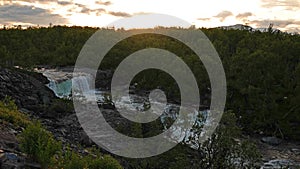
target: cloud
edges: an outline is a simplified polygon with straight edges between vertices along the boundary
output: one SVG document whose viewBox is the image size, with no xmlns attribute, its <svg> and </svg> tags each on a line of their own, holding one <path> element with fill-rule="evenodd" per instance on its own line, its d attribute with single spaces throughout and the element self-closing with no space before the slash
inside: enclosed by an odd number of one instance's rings
<svg viewBox="0 0 300 169">
<path fill-rule="evenodd" d="M 104 2 L 100 0 L 101 1 L 95 1 L 95 4 L 108 6 L 112 4 L 112 2 L 110 1 L 106 1 Z"/>
<path fill-rule="evenodd" d="M 220 21 L 223 21 L 228 17 L 233 15 L 233 13 L 229 11 L 223 11 L 221 12 L 215 16 L 213 16 L 220 19 Z"/>
<path fill-rule="evenodd" d="M 1 0 L 1 2 L 5 5 L 9 4 L 13 4 L 17 2 L 24 2 L 33 3 L 37 3 L 46 4 L 50 2 L 57 2 L 57 0 Z"/>
<path fill-rule="evenodd" d="M 212 19 L 210 18 L 197 18 L 197 20 L 204 21 L 208 21 Z"/>
<path fill-rule="evenodd" d="M 92 13 L 92 10 L 86 7 L 82 7 L 81 11 L 79 12 L 89 14 L 91 11 Z"/>
<path fill-rule="evenodd" d="M 237 19 L 246 19 L 251 16 L 252 16 L 254 15 L 250 12 L 244 12 L 246 13 L 241 13 L 236 16 Z"/>
<path fill-rule="evenodd" d="M 133 13 L 133 15 L 143 15 L 154 14 L 151 12 L 135 12 L 137 13 Z"/>
<path fill-rule="evenodd" d="M 262 0 L 262 7 L 267 8 L 279 7 L 283 7 L 287 10 L 291 10 L 300 9 L 300 0 Z"/>
<path fill-rule="evenodd" d="M 108 14 L 119 17 L 128 17 L 133 16 L 131 14 L 123 12 L 115 12 L 111 11 L 109 12 L 108 13 Z"/>
<path fill-rule="evenodd" d="M 87 7 L 85 5 L 77 3 L 75 3 L 75 5 L 81 8 Z"/>
<path fill-rule="evenodd" d="M 82 9 L 78 12 L 85 14 L 97 13 L 95 14 L 98 16 L 99 16 L 104 13 L 106 13 L 106 10 L 103 8 L 93 9 L 89 8 L 85 5 L 81 4 L 77 4 L 77 2 L 75 5 L 80 8 Z M 74 9 L 77 9 L 75 8 L 72 9 L 68 11 L 73 12 Z"/>
<path fill-rule="evenodd" d="M 80 12 L 83 13 L 88 14 L 92 13 L 96 13 L 97 16 L 99 16 L 104 13 L 106 13 L 106 10 L 102 8 L 94 9 L 90 9 L 86 7 L 83 7 Z"/>
<path fill-rule="evenodd" d="M 248 22 L 251 24 L 256 25 L 256 27 L 265 28 L 266 28 L 271 24 L 273 24 L 273 27 L 279 29 L 283 31 L 292 32 L 292 33 L 296 32 L 300 32 L 299 26 L 300 24 L 300 20 L 295 20 L 291 19 L 285 20 L 269 20 L 265 19 L 267 20 L 252 20 Z"/>
<path fill-rule="evenodd" d="M 69 1 L 57 1 L 57 4 L 64 6 L 69 5 L 73 5 L 73 3 Z"/>
<path fill-rule="evenodd" d="M 286 28 L 287 33 L 288 32 L 295 33 L 299 34 L 300 32 L 300 30 L 298 26 L 294 26 Z"/>
<path fill-rule="evenodd" d="M 0 7 L 1 8 L 0 13 L 0 24 L 6 24 L 19 22 L 20 23 L 30 23 L 36 25 L 48 25 L 49 23 L 58 24 L 67 24 L 67 20 L 59 15 L 53 14 L 46 10 L 41 8 L 37 8 L 32 6 L 24 6 L 15 4 L 13 5 L 4 5 Z"/>
<path fill-rule="evenodd" d="M 297 20 L 288 19 L 290 20 L 254 20 L 250 21 L 249 20 L 250 24 L 254 24 L 258 26 L 259 27 L 267 27 L 271 24 L 273 24 L 275 27 L 284 28 L 288 27 L 290 25 L 299 25 L 300 23 L 300 21 L 295 21 Z"/>
</svg>

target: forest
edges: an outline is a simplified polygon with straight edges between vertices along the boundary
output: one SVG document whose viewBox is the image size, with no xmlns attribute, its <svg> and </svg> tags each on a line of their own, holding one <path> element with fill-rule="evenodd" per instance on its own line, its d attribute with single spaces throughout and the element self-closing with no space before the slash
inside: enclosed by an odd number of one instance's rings
<svg viewBox="0 0 300 169">
<path fill-rule="evenodd" d="M 239 122 L 245 132 L 252 133 L 264 132 L 270 135 L 274 135 L 288 139 L 300 139 L 300 66 L 299 62 L 300 58 L 300 36 L 271 30 L 263 33 L 258 31 L 253 32 L 245 30 L 226 30 L 215 28 L 211 29 L 201 29 L 213 44 L 222 60 L 226 75 L 227 81 L 227 97 L 226 110 L 233 110 L 239 118 Z M 56 66 L 70 66 L 74 65 L 80 51 L 84 44 L 95 31 L 100 30 L 99 28 L 81 27 L 72 27 L 57 26 L 49 28 L 30 28 L 25 30 L 19 29 L 2 29 L 0 32 L 0 63 L 6 66 L 19 66 L 28 68 L 32 68 L 39 65 Z M 169 38 L 156 35 L 139 35 L 124 40 L 115 46 L 107 55 L 100 69 L 115 69 L 122 59 L 134 52 L 145 47 L 152 47 L 163 48 L 171 51 L 182 58 L 190 67 L 197 78 L 200 87 L 200 91 L 205 93 L 210 84 L 204 67 L 194 53 L 184 45 Z M 141 74 L 137 77 L 144 88 L 151 88 L 159 86 L 163 86 L 174 98 L 179 93 L 175 85 L 170 85 L 171 78 L 162 72 L 156 71 L 151 71 L 159 78 L 153 79 L 149 70 L 147 74 Z M 123 31 L 125 30 L 112 30 L 110 31 Z"/>
<path fill-rule="evenodd" d="M 227 98 L 225 108 L 225 115 L 220 126 L 221 129 L 224 124 L 229 124 L 229 130 L 222 130 L 221 135 L 232 134 L 241 132 L 245 135 L 256 135 L 262 133 L 268 136 L 275 136 L 282 139 L 300 142 L 300 36 L 273 30 L 271 28 L 266 32 L 243 30 L 226 30 L 218 28 L 202 28 L 198 30 L 203 32 L 213 44 L 221 59 L 225 70 L 227 85 Z M 0 64 L 4 67 L 20 66 L 25 69 L 31 70 L 36 67 L 56 67 L 73 66 L 84 44 L 96 31 L 106 30 L 122 32 L 126 30 L 120 29 L 81 27 L 53 26 L 55 27 L 30 28 L 24 29 L 0 29 Z M 98 69 L 115 70 L 121 61 L 129 55 L 141 49 L 148 48 L 159 48 L 169 50 L 181 58 L 189 66 L 197 80 L 200 92 L 210 95 L 210 82 L 206 71 L 202 63 L 193 51 L 179 41 L 165 36 L 153 34 L 140 34 L 128 38 L 118 43 L 108 52 Z M 146 70 L 135 77 L 132 83 L 139 83 L 138 89 L 147 90 L 161 88 L 166 92 L 168 99 L 177 100 L 180 96 L 180 92 L 174 80 L 167 74 L 158 70 Z M 222 144 L 224 148 L 233 149 L 232 142 L 224 140 Z M 253 152 L 242 153 L 248 159 L 257 155 Z M 228 155 L 215 153 L 216 158 L 221 160 Z M 166 154 L 171 155 L 182 149 L 180 146 Z M 242 144 L 244 150 L 251 150 L 248 144 Z M 136 164 L 143 165 L 144 161 L 133 161 L 132 165 Z M 153 165 L 159 158 L 148 159 Z M 210 100 L 203 99 L 201 104 L 209 104 Z M 224 166 L 224 163 L 218 164 L 218 159 L 213 166 Z M 164 28 L 160 27 L 154 29 L 182 29 L 180 28 Z M 220 141 L 221 138 L 210 138 Z M 200 165 L 209 164 L 209 162 L 204 162 Z M 235 123 L 240 130 L 236 130 Z M 177 166 L 179 163 L 169 165 Z M 185 165 L 183 160 L 181 166 Z"/>
</svg>

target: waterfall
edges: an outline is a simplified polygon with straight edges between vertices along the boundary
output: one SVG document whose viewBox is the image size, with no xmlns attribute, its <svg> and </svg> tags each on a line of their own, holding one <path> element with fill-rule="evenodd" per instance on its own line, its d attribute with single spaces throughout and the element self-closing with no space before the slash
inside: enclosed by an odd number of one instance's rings
<svg viewBox="0 0 300 169">
<path fill-rule="evenodd" d="M 75 91 L 79 91 L 81 93 L 86 93 L 90 91 L 90 85 L 92 82 L 92 77 L 89 75 L 85 75 L 87 76 L 83 76 L 73 77 L 72 79 L 73 87 Z"/>
<path fill-rule="evenodd" d="M 70 97 L 72 93 L 72 85 L 73 83 L 74 91 L 77 92 L 79 93 L 75 93 L 81 95 L 85 93 L 91 92 L 91 86 L 90 86 L 93 81 L 93 77 L 89 74 L 84 74 L 84 73 L 73 76 L 73 72 L 71 72 L 59 71 L 50 69 L 48 70 L 44 70 L 42 71 L 43 75 L 47 77 L 50 82 L 47 85 L 48 89 L 49 88 L 54 92 L 57 97 L 70 99 Z"/>
<path fill-rule="evenodd" d="M 57 97 L 70 99 L 71 94 L 82 101 L 91 102 L 97 101 L 97 103 L 106 103 L 109 95 L 106 91 L 92 90 L 91 85 L 95 81 L 93 76 L 89 74 L 83 73 L 75 75 L 70 70 L 70 72 L 54 70 L 45 70 L 41 73 L 48 78 L 50 82 L 47 86 L 52 90 L 53 90 Z M 183 121 L 178 121 L 179 126 L 175 128 L 176 127 L 168 126 L 171 124 L 169 122 L 177 119 L 180 107 L 180 105 L 171 104 L 167 104 L 163 110 L 163 114 L 160 116 L 160 120 L 164 128 L 165 129 L 169 128 L 172 132 L 171 137 L 175 139 L 181 137 L 180 132 L 182 129 L 179 124 L 183 124 Z M 114 100 L 115 103 L 122 105 L 124 109 L 129 110 L 136 110 L 143 111 L 145 110 L 145 106 L 150 104 L 146 96 L 131 95 L 131 98 L 125 97 L 121 97 L 120 100 Z M 209 114 L 209 110 L 202 111 L 194 110 L 190 117 L 195 123 L 196 127 L 200 127 L 205 123 L 209 124 L 210 123 L 207 119 L 207 115 Z M 189 129 L 191 130 L 185 131 L 185 137 L 183 141 L 191 147 L 196 149 L 199 145 L 196 143 L 191 142 L 188 138 L 191 136 L 197 138 L 199 133 L 196 133 L 193 129 Z M 72 84 L 74 89 L 72 94 Z M 158 101 L 156 104 L 160 104 Z"/>
<path fill-rule="evenodd" d="M 47 86 L 54 92 L 57 97 L 62 98 L 68 98 L 71 94 L 71 89 L 72 85 L 71 80 L 67 80 L 60 82 L 53 80 L 49 79 L 50 83 Z"/>
<path fill-rule="evenodd" d="M 69 98 L 71 94 L 72 88 L 72 83 L 73 83 L 75 91 L 77 91 L 80 93 L 85 93 L 90 91 L 90 84 L 92 81 L 92 80 L 91 76 L 87 76 L 82 76 L 74 77 L 74 78 L 63 81 L 58 81 L 51 79 L 49 79 L 50 83 L 47 86 L 55 93 L 57 97 L 62 98 Z"/>
</svg>

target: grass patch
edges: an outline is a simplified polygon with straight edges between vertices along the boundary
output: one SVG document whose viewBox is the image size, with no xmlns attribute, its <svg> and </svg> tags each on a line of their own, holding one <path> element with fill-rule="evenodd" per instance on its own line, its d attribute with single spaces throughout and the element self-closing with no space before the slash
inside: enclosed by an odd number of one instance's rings
<svg viewBox="0 0 300 169">
<path fill-rule="evenodd" d="M 98 149 L 93 149 L 89 150 L 90 154 L 88 155 L 82 156 L 79 154 L 69 149 L 64 152 L 65 153 L 60 153 L 53 161 L 54 163 L 52 164 L 54 169 L 62 169 L 60 168 L 67 169 L 117 169 L 121 169 L 123 168 L 116 159 L 115 159 L 109 155 L 104 155 L 100 153 Z"/>
<path fill-rule="evenodd" d="M 27 116 L 18 111 L 18 109 L 15 103 L 11 98 L 12 97 L 6 97 L 1 101 L 0 102 L 0 119 L 1 119 L 5 122 L 12 123 L 14 126 L 19 127 L 27 127 L 31 122 Z"/>
<path fill-rule="evenodd" d="M 45 130 L 39 122 L 35 122 L 27 127 L 18 137 L 20 142 L 20 147 L 22 151 L 26 153 L 29 157 L 38 162 L 41 164 L 42 168 L 47 168 L 51 161 L 51 159 L 60 149 L 61 151 L 61 143 L 56 141 L 51 133 Z"/>
<path fill-rule="evenodd" d="M 122 168 L 118 161 L 109 155 L 105 155 L 101 154 L 98 150 L 92 149 L 90 150 L 91 154 L 83 156 L 69 149 L 63 152 L 61 143 L 55 140 L 53 135 L 42 126 L 40 122 L 37 121 L 33 122 L 24 114 L 18 111 L 18 109 L 14 101 L 9 97 L 7 97 L 0 102 L 0 115 L 1 123 L 10 123 L 17 127 L 24 127 L 25 129 L 22 133 L 17 136 L 20 144 L 20 148 L 22 152 L 26 153 L 29 158 L 39 163 L 43 169 L 49 168 L 54 169 L 122 169 Z M 63 105 L 64 101 L 56 101 L 53 108 L 66 110 L 70 111 L 72 107 L 67 102 Z"/>
</svg>

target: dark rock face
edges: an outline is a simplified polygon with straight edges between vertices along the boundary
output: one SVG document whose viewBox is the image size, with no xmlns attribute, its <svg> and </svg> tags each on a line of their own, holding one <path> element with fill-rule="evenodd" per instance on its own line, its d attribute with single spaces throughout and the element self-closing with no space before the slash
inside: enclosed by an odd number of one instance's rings
<svg viewBox="0 0 300 169">
<path fill-rule="evenodd" d="M 89 137 L 84 131 L 81 131 L 80 134 L 80 143 L 86 146 L 92 146 L 94 143 L 93 142 Z"/>
<path fill-rule="evenodd" d="M 0 100 L 1 100 L 8 96 L 15 100 L 15 102 L 20 109 L 20 111 L 29 114 L 43 114 L 44 108 L 51 104 L 51 100 L 55 98 L 55 96 L 43 83 L 48 83 L 47 79 L 40 74 L 36 73 L 32 73 L 26 74 L 25 71 L 20 70 L 0 69 Z M 22 132 L 23 128 L 16 128 L 12 124 L 8 124 L 4 126 L 0 123 L 0 168 L 10 169 L 11 168 L 41 168 L 39 164 L 32 163 L 27 161 L 25 156 L 21 152 L 19 148 L 17 138 L 16 140 L 16 135 Z"/>
<path fill-rule="evenodd" d="M 261 141 L 270 145 L 271 145 L 275 146 L 280 144 L 282 141 L 281 139 L 274 137 L 265 137 L 261 138 Z"/>
<path fill-rule="evenodd" d="M 38 119 L 56 138 L 64 143 L 77 145 L 84 138 L 85 143 L 93 144 L 90 140 L 81 133 L 83 132 L 78 121 L 76 115 L 70 107 L 71 106 L 65 106 L 70 103 L 68 101 L 58 99 L 52 91 L 45 86 L 45 83 L 48 83 L 47 79 L 40 74 L 36 73 L 20 71 L 19 70 L 1 69 L 0 67 L 0 100 L 4 99 L 6 96 L 10 96 L 16 103 L 20 112 L 26 114 L 35 119 Z M 16 129 L 11 123 L 10 126 L 2 126 L 0 121 L 0 168 L 41 168 L 39 164 L 36 164 L 26 161 L 26 157 L 22 154 L 18 146 L 18 142 L 15 136 L 24 129 Z"/>
<path fill-rule="evenodd" d="M 0 100 L 8 96 L 12 97 L 15 101 L 18 107 L 23 108 L 34 111 L 36 113 L 43 112 L 43 106 L 51 104 L 51 100 L 55 98 L 54 94 L 51 90 L 46 87 L 44 83 L 47 83 L 47 80 L 45 78 L 41 77 L 42 75 L 35 73 L 30 73 L 30 75 L 18 71 L 6 69 L 0 69 Z M 33 74 L 40 80 L 38 80 L 31 75 Z"/>
<path fill-rule="evenodd" d="M 46 87 L 44 83 L 49 83 L 42 75 L 37 73 L 21 71 L 17 70 L 3 69 L 0 68 L 0 101 L 7 96 L 9 96 L 14 99 L 20 111 L 33 117 L 39 119 L 44 126 L 50 131 L 52 132 L 55 137 L 63 142 L 74 143 L 78 144 L 81 143 L 88 145 L 92 145 L 92 141 L 88 137 L 83 131 L 79 123 L 76 115 L 73 109 L 71 102 L 66 100 L 58 99 L 52 91 Z M 15 149 L 15 147 L 11 147 L 11 149 Z M 0 143 L 0 150 L 2 146 L 3 147 Z M 13 140 L 12 144 L 16 142 Z"/>
<path fill-rule="evenodd" d="M 109 70 L 103 71 L 98 70 L 97 73 L 96 77 L 95 82 L 97 88 L 106 89 L 110 89 L 110 85 L 113 75 L 114 72 Z"/>
</svg>

